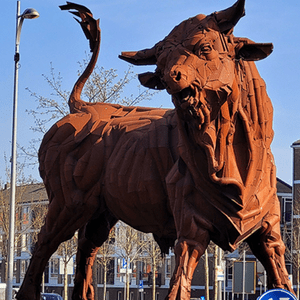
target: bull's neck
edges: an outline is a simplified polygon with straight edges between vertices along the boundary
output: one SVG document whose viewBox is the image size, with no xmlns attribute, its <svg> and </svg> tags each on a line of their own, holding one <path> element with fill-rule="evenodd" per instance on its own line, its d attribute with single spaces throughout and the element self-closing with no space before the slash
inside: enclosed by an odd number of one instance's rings
<svg viewBox="0 0 300 300">
<path fill-rule="evenodd" d="M 200 151 L 200 147 L 205 153 L 205 159 L 207 163 L 205 173 L 206 171 L 211 181 L 221 186 L 227 186 L 232 185 L 238 188 L 239 194 L 244 199 L 251 195 L 252 189 L 256 187 L 263 173 L 256 165 L 264 163 L 263 158 L 271 156 L 270 145 L 273 136 L 272 123 L 272 105 L 266 93 L 266 87 L 257 70 L 253 62 L 242 61 L 237 63 L 236 74 L 236 79 L 232 87 L 232 92 L 229 99 L 222 105 L 215 120 L 211 120 L 208 113 L 203 110 L 203 115 L 207 116 L 207 120 L 197 127 L 193 121 L 186 121 L 178 114 L 179 121 L 178 123 L 180 139 L 179 148 L 179 153 L 185 162 L 192 174 L 196 183 L 197 177 L 201 176 L 201 168 L 203 165 L 196 157 Z M 276 188 L 276 176 L 275 171 L 272 171 L 271 178 L 271 186 Z M 235 146 L 235 154 L 232 155 L 234 137 L 241 140 Z M 259 142 L 263 147 L 255 147 Z"/>
<path fill-rule="evenodd" d="M 70 113 L 79 111 L 81 107 L 81 106 L 85 105 L 85 102 L 81 100 L 81 94 L 85 84 L 89 77 L 92 73 L 95 67 L 99 53 L 100 49 L 100 32 L 99 30 L 97 34 L 97 39 L 99 42 L 96 42 L 94 47 L 92 56 L 88 64 L 85 69 L 76 82 L 70 95 L 68 104 L 70 109 Z"/>
<path fill-rule="evenodd" d="M 211 182 L 224 186 L 232 185 L 236 186 L 239 191 L 238 193 L 241 194 L 243 189 L 241 182 L 235 178 L 223 176 L 219 177 L 218 172 L 224 167 L 226 141 L 231 131 L 231 120 L 232 110 L 236 110 L 236 105 L 229 105 L 229 101 L 226 101 L 221 107 L 218 116 L 218 120 L 210 120 L 208 111 L 203 111 L 203 115 L 207 115 L 207 120 L 201 126 L 197 125 L 197 122 L 189 122 L 182 120 L 180 112 L 177 111 L 179 122 L 179 133 L 180 137 L 179 150 L 180 155 L 187 164 L 194 178 L 199 177 L 201 173 L 206 172 Z M 195 156 L 204 151 L 207 164 L 205 167 L 208 170 L 203 170 L 204 164 L 198 165 L 199 159 Z M 233 88 L 234 92 L 231 97 L 238 98 L 240 94 L 238 86 L 235 81 Z M 234 102 L 238 103 L 237 98 Z"/>
</svg>

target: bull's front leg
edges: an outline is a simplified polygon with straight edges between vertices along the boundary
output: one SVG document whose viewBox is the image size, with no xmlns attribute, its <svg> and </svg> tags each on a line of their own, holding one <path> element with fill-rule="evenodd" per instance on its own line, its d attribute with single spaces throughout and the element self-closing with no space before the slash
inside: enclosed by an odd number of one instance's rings
<svg viewBox="0 0 300 300">
<path fill-rule="evenodd" d="M 280 288 L 288 290 L 294 294 L 293 287 L 292 289 L 291 283 L 288 277 L 288 273 L 285 266 L 285 258 L 284 260 L 285 247 L 283 242 L 281 238 L 280 232 L 279 223 L 274 226 L 267 222 L 264 222 L 262 228 L 247 239 L 247 241 L 254 255 L 258 258 L 265 268 L 267 273 L 267 277 L 268 289 Z"/>
<path fill-rule="evenodd" d="M 194 271 L 198 263 L 200 258 L 205 251 L 208 245 L 209 241 L 209 236 L 206 232 L 202 243 L 197 242 L 183 238 L 180 238 L 177 243 L 174 250 L 175 251 L 176 265 L 173 275 L 170 282 L 170 286 L 168 294 L 165 300 L 186 300 L 190 299 L 191 293 L 191 284 L 193 276 Z"/>
</svg>

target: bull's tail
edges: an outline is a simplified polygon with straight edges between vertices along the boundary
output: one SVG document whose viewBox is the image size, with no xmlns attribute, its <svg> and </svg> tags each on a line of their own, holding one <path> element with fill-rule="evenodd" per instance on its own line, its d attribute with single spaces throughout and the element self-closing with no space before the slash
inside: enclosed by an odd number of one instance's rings
<svg viewBox="0 0 300 300">
<path fill-rule="evenodd" d="M 63 10 L 69 10 L 71 9 L 76 11 L 69 11 L 73 14 L 81 18 L 81 21 L 75 18 L 75 20 L 79 22 L 86 37 L 89 41 L 90 45 L 90 49 L 92 53 L 92 56 L 89 63 L 84 71 L 78 79 L 75 84 L 71 93 L 68 104 L 70 108 L 70 112 L 73 113 L 81 111 L 81 107 L 88 105 L 83 101 L 81 99 L 81 93 L 84 86 L 87 80 L 93 71 L 96 64 L 100 48 L 101 34 L 100 36 L 99 19 L 95 20 L 90 10 L 84 6 L 76 4 L 70 2 L 66 2 L 68 3 L 59 7 Z"/>
</svg>

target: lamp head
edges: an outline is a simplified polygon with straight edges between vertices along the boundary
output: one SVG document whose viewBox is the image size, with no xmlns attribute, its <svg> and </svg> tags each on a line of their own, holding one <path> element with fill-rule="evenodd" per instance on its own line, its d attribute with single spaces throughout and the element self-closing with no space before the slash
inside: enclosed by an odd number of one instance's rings
<svg viewBox="0 0 300 300">
<path fill-rule="evenodd" d="M 29 8 L 27 9 L 26 9 L 20 17 L 26 19 L 35 19 L 39 17 L 39 13 L 34 9 L 33 8 Z"/>
</svg>

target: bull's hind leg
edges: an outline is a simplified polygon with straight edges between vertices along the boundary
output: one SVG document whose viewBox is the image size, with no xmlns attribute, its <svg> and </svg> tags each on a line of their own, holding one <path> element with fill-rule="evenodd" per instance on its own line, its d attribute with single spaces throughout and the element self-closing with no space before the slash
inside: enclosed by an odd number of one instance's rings
<svg viewBox="0 0 300 300">
<path fill-rule="evenodd" d="M 285 289 L 293 293 L 294 293 L 290 282 L 288 278 L 288 274 L 286 269 L 284 255 L 285 251 L 285 247 L 283 242 L 281 238 L 279 224 L 278 222 L 274 227 L 268 222 L 264 222 L 261 229 L 250 236 L 247 241 L 253 253 L 260 261 L 263 265 L 267 273 L 267 281 L 268 289 L 279 288 Z"/>
<path fill-rule="evenodd" d="M 191 283 L 194 271 L 198 263 L 200 258 L 204 253 L 209 243 L 209 233 L 203 230 L 200 235 L 197 235 L 197 239 L 199 242 L 190 239 L 180 238 L 177 243 L 175 247 L 176 266 L 171 280 L 170 285 L 169 291 L 166 299 L 171 300 L 189 300 L 191 293 Z M 197 231 L 200 233 L 200 230 Z"/>
<path fill-rule="evenodd" d="M 78 247 L 76 257 L 76 272 L 74 282 L 74 287 L 72 295 L 72 300 L 78 299 L 79 300 L 94 299 L 94 290 L 92 284 L 92 267 L 97 253 L 99 249 L 92 241 L 86 239 L 84 235 L 85 228 L 79 231 L 79 236 Z"/>
<path fill-rule="evenodd" d="M 42 228 L 38 236 L 38 240 L 23 282 L 21 287 L 17 295 L 18 300 L 40 300 L 40 287 L 43 273 L 46 265 L 50 257 L 57 249 L 60 244 L 61 243 L 71 238 L 77 230 L 85 224 L 91 216 L 89 212 L 84 211 L 83 207 L 67 207 L 61 208 L 60 204 L 63 203 L 54 198 L 49 206 L 49 207 L 44 226 Z"/>
<path fill-rule="evenodd" d="M 98 251 L 100 247 L 107 239 L 109 235 L 111 229 L 115 224 L 117 220 L 110 213 L 106 212 L 101 214 L 98 218 L 91 220 L 84 228 L 79 231 L 79 235 L 78 248 L 76 256 L 76 272 L 74 282 L 74 288 L 72 296 L 72 300 L 94 300 L 94 291 L 92 283 L 92 267 Z"/>
</svg>

